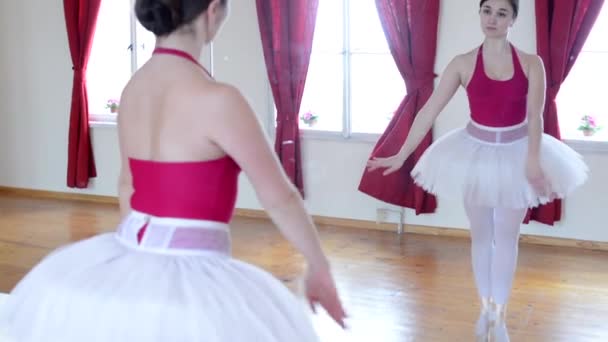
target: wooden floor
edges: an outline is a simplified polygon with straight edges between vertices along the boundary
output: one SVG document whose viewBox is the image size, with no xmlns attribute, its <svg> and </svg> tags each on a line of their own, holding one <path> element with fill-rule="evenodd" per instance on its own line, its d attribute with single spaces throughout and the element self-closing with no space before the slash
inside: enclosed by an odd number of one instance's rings
<svg viewBox="0 0 608 342">
<path fill-rule="evenodd" d="M 478 308 L 469 259 L 469 243 L 466 239 L 410 235 L 399 236 L 388 232 L 356 230 L 350 228 L 320 227 L 321 237 L 332 262 L 339 289 L 350 316 L 350 330 L 341 331 L 322 313 L 313 319 L 324 341 L 338 342 L 359 341 L 390 342 L 421 341 L 471 341 Z M 511 341 L 548 341 L 557 342 L 608 341 L 608 253 L 575 249 L 521 245 L 519 267 L 508 316 Z M 117 207 L 113 205 L 85 203 L 6 196 L 0 196 L 0 292 L 9 292 L 31 267 L 53 249 L 65 243 L 112 230 L 118 222 Z M 233 221 L 234 255 L 271 272 L 293 289 L 297 288 L 297 279 L 302 270 L 302 260 L 276 231 L 269 221 L 237 218 Z"/>
</svg>

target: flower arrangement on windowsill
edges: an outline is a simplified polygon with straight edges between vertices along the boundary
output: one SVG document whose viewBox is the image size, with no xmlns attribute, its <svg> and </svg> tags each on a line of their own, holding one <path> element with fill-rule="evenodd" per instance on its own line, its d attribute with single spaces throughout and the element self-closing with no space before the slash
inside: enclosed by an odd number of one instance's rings
<svg viewBox="0 0 608 342">
<path fill-rule="evenodd" d="M 109 99 L 106 104 L 105 108 L 110 110 L 111 113 L 117 113 L 119 106 L 119 101 L 115 99 Z"/>
<path fill-rule="evenodd" d="M 581 119 L 580 126 L 579 124 L 578 130 L 582 131 L 585 137 L 586 136 L 591 136 L 601 129 L 601 127 L 597 125 L 596 121 L 595 120 L 592 116 L 588 115 L 584 115 Z"/>
<path fill-rule="evenodd" d="M 314 126 L 318 120 L 318 115 L 317 115 L 310 111 L 305 112 L 300 118 L 304 124 L 308 125 L 310 127 Z"/>
</svg>

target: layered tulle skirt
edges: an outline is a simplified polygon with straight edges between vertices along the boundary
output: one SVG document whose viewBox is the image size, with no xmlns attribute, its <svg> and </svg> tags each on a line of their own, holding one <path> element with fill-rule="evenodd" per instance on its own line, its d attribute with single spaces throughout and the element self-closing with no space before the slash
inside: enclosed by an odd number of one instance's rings
<svg viewBox="0 0 608 342">
<path fill-rule="evenodd" d="M 587 180 L 588 169 L 580 155 L 567 145 L 547 134 L 542 135 L 540 147 L 540 159 L 541 167 L 550 187 L 545 193 L 537 193 L 527 180 L 525 169 L 528 151 L 528 128 L 525 122 L 515 126 L 500 128 L 494 128 L 483 126 L 471 121 L 466 127 L 454 130 L 438 139 L 427 149 L 411 172 L 414 181 L 425 190 L 433 194 L 460 200 L 464 199 L 474 204 L 484 206 L 521 208 L 534 207 L 568 195 Z"/>
<path fill-rule="evenodd" d="M 281 283 L 267 272 L 230 257 L 230 238 L 227 225 L 216 222 L 176 219 L 157 218 L 134 212 L 123 221 L 116 233 L 104 234 L 58 249 L 40 262 L 15 288 L 0 311 L 0 326 L 6 335 L 19 342 L 41 341 L 48 342 L 203 342 L 253 342 L 318 341 L 304 302 L 298 299 Z"/>
</svg>

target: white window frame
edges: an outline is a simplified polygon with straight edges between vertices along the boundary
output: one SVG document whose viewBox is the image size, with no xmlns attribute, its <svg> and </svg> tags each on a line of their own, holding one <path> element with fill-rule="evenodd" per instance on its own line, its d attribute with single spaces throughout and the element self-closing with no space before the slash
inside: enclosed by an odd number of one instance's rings
<svg viewBox="0 0 608 342">
<path fill-rule="evenodd" d="M 582 138 L 579 139 L 575 138 L 564 138 L 562 141 L 577 151 L 580 152 L 597 153 L 604 154 L 608 153 L 608 141 L 596 140 L 590 140 Z M 608 4 L 604 4 L 604 6 L 600 11 L 608 11 Z M 608 51 L 595 51 L 598 53 L 605 53 L 608 57 Z M 558 120 L 559 122 L 560 109 L 558 105 Z M 603 129 L 608 129 L 608 127 L 604 127 Z M 586 51 L 581 51 L 582 54 Z"/>
<path fill-rule="evenodd" d="M 138 43 L 137 36 L 137 18 L 134 11 L 130 10 L 130 36 L 131 44 L 127 47 L 131 53 L 131 76 L 138 70 L 138 53 L 139 49 L 144 48 Z M 89 126 L 95 127 L 116 126 L 117 114 L 111 114 L 89 113 Z M 202 63 L 207 69 L 212 76 L 213 74 L 213 43 L 210 43 L 204 52 L 202 57 L 203 59 Z M 130 3 L 130 8 L 133 9 L 135 4 L 135 0 L 128 0 Z"/>
<path fill-rule="evenodd" d="M 343 125 L 342 132 L 337 132 L 309 129 L 300 129 L 300 137 L 303 139 L 320 140 L 341 141 L 347 141 L 371 143 L 376 143 L 382 134 L 374 133 L 352 133 L 351 128 L 350 105 L 350 61 L 352 53 L 350 50 L 350 20 L 343 20 L 343 48 L 341 52 L 343 59 L 344 72 L 343 85 L 344 96 L 343 113 Z M 608 153 L 608 141 L 597 141 L 578 139 L 562 139 L 562 141 L 574 149 L 579 152 L 602 153 Z M 266 124 L 269 136 L 274 140 L 276 136 L 276 109 L 270 85 L 267 82 L 268 96 L 268 114 L 268 121 Z M 346 17 L 349 13 L 349 4 L 351 0 L 344 0 L 343 13 Z"/>
<path fill-rule="evenodd" d="M 348 20 L 350 13 L 350 2 L 359 0 L 344 0 L 342 13 L 344 17 L 343 24 L 343 45 L 340 54 L 342 55 L 343 67 L 343 101 L 342 124 L 342 131 L 331 131 L 311 129 L 300 129 L 300 138 L 306 139 L 340 141 L 350 141 L 376 143 L 381 136 L 381 133 L 362 133 L 352 132 L 350 107 L 351 99 L 351 57 L 355 54 L 364 54 L 361 52 L 355 52 L 351 51 L 350 42 L 350 20 Z M 274 100 L 270 86 L 268 84 L 269 104 L 269 113 L 273 113 L 269 117 L 267 125 L 270 136 L 274 139 L 276 132 L 276 108 L 274 104 Z"/>
<path fill-rule="evenodd" d="M 130 17 L 130 38 L 131 42 L 127 49 L 129 49 L 131 53 L 131 75 L 133 75 L 137 69 L 137 57 L 138 49 L 140 48 L 137 39 L 136 29 L 137 19 L 133 10 L 132 9 Z M 89 113 L 89 121 L 90 125 L 95 126 L 100 126 L 115 125 L 117 118 L 117 114 L 111 114 Z M 131 4 L 130 8 L 133 8 L 135 0 L 129 0 Z"/>
</svg>

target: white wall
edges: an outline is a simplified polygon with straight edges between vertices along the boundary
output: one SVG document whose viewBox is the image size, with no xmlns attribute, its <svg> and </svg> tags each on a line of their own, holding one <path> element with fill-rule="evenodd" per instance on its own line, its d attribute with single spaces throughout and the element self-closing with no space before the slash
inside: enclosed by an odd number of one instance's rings
<svg viewBox="0 0 608 342">
<path fill-rule="evenodd" d="M 102 195 L 115 195 L 119 164 L 116 129 L 111 127 L 93 127 L 93 144 L 99 174 L 88 190 L 70 190 L 65 185 L 65 176 L 68 122 L 72 75 L 61 0 L 24 0 L 0 2 L 0 41 L 4 47 L 0 60 L 0 74 L 4 77 L 0 85 L 0 114 L 2 118 L 0 129 L 0 185 L 58 191 L 77 191 Z M 308 207 L 312 214 L 373 221 L 376 217 L 376 208 L 389 206 L 357 191 L 357 187 L 366 160 L 374 143 L 331 140 L 304 139 L 303 144 L 304 173 Z M 253 1 L 240 1 L 232 9 L 231 17 L 215 44 L 214 58 L 216 78 L 234 84 L 244 92 L 264 124 L 268 123 L 272 108 Z M 608 154 L 583 153 L 593 173 L 590 181 L 565 202 L 563 220 L 553 228 L 534 223 L 523 228 L 524 233 L 608 242 L 608 232 L 603 221 L 602 210 L 607 209 L 605 196 L 608 186 L 601 178 L 608 172 Z M 442 4 L 436 72 L 440 73 L 453 55 L 473 48 L 481 42 L 482 36 L 478 28 L 477 1 L 471 1 L 465 6 L 462 1 L 444 0 Z M 436 214 L 415 216 L 409 208 L 406 212 L 406 223 L 434 226 L 464 228 L 467 223 L 461 203 L 440 199 Z M 534 51 L 535 43 L 533 1 L 522 3 L 520 17 L 511 37 L 513 42 L 525 51 Z M 437 135 L 466 123 L 468 108 L 464 94 L 461 90 L 438 119 L 435 129 Z M 246 177 L 242 177 L 237 207 L 260 209 L 255 194 Z"/>
<path fill-rule="evenodd" d="M 60 1 L 33 1 L 1 1 L 0 9 L 2 56 L 0 60 L 0 73 L 2 77 L 0 84 L 0 97 L 2 121 L 0 128 L 0 184 L 4 185 L 64 191 L 68 116 L 71 92 L 71 66 L 63 17 L 63 8 Z"/>
</svg>

